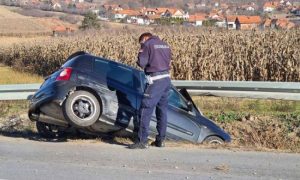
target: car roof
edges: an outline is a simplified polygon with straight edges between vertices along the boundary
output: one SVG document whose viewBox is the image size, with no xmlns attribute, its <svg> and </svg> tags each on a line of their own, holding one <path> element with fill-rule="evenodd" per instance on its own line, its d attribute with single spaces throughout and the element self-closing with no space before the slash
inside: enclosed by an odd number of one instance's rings
<svg viewBox="0 0 300 180">
<path fill-rule="evenodd" d="M 133 69 L 137 71 L 142 72 L 142 71 L 132 66 L 118 62 L 113 60 L 107 59 L 103 57 L 101 57 L 95 56 L 83 51 L 80 51 L 76 52 L 71 55 L 66 59 L 69 60 L 70 60 L 74 58 L 75 57 L 84 56 L 89 57 L 93 57 L 91 58 L 87 58 L 84 60 L 94 59 L 98 59 L 96 58 L 109 62 L 114 63 L 114 64 L 123 66 L 128 68 Z M 76 58 L 76 61 L 80 61 L 82 59 L 80 58 Z"/>
</svg>

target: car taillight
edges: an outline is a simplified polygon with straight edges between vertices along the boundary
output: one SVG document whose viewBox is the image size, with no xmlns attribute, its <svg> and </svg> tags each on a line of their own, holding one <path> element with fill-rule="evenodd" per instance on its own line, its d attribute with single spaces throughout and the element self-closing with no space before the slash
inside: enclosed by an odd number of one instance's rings
<svg viewBox="0 0 300 180">
<path fill-rule="evenodd" d="M 68 68 L 70 67 L 63 69 L 63 70 L 56 79 L 58 81 L 68 81 L 70 79 L 72 72 L 72 68 Z"/>
</svg>

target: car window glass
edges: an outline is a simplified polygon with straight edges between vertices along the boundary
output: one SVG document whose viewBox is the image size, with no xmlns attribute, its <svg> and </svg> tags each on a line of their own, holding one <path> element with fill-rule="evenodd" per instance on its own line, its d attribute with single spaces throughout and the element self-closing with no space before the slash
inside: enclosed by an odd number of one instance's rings
<svg viewBox="0 0 300 180">
<path fill-rule="evenodd" d="M 168 97 L 168 100 L 169 104 L 177 108 L 185 110 L 189 108 L 188 107 L 185 101 L 179 93 L 173 89 L 170 89 Z"/>
<path fill-rule="evenodd" d="M 117 63 L 107 61 L 99 59 L 96 59 L 95 62 L 94 70 L 95 72 L 103 77 L 106 77 L 107 81 L 114 81 L 122 84 L 127 86 L 131 88 L 133 88 L 134 81 L 133 78 L 133 74 L 132 69 L 125 67 Z"/>
</svg>

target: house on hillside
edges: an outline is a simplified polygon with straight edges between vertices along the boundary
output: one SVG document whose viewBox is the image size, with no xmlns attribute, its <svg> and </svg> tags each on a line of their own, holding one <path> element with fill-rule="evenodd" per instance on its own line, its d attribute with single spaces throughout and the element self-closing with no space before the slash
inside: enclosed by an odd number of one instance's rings
<svg viewBox="0 0 300 180">
<path fill-rule="evenodd" d="M 267 18 L 263 24 L 263 29 L 274 29 L 275 27 L 275 22 L 274 21 L 276 20 L 269 18 Z"/>
<path fill-rule="evenodd" d="M 236 29 L 239 30 L 250 30 L 259 28 L 259 26 L 262 22 L 262 18 L 261 20 L 260 16 L 237 16 L 235 23 L 236 25 Z"/>
<path fill-rule="evenodd" d="M 52 0 L 50 1 L 51 9 L 57 11 L 62 9 L 62 5 L 60 4 L 58 0 Z"/>
<path fill-rule="evenodd" d="M 267 18 L 269 19 L 266 19 L 263 25 L 263 28 L 266 29 L 290 29 L 295 28 L 296 25 L 288 19 L 286 18 L 273 19 Z"/>
<path fill-rule="evenodd" d="M 236 22 L 235 24 L 237 16 L 228 16 L 224 19 L 226 19 L 226 28 L 229 30 L 235 30 L 236 28 Z"/>
<path fill-rule="evenodd" d="M 177 18 L 188 19 L 189 17 L 188 12 L 184 12 L 183 10 L 174 8 L 168 8 L 162 15 L 162 17 L 168 18 L 172 17 L 170 18 Z"/>
<path fill-rule="evenodd" d="M 280 3 L 276 1 L 273 1 L 269 2 L 269 1 L 265 3 L 263 7 L 263 11 L 266 12 L 272 12 L 278 8 L 280 4 Z"/>
<path fill-rule="evenodd" d="M 188 22 L 194 26 L 201 26 L 203 25 L 203 21 L 206 20 L 206 16 L 207 15 L 203 14 L 197 13 L 199 14 L 189 15 L 189 17 Z"/>
<path fill-rule="evenodd" d="M 147 16 L 150 15 L 150 16 L 153 15 L 157 15 L 158 14 L 158 10 L 154 8 L 143 8 L 142 10 L 143 14 Z"/>
<path fill-rule="evenodd" d="M 120 6 L 122 5 L 116 4 L 105 4 L 101 6 L 101 7 L 107 11 L 120 11 L 124 9 Z"/>
<path fill-rule="evenodd" d="M 69 27 L 61 25 L 56 25 L 58 26 L 54 26 L 51 28 L 53 32 L 53 36 L 63 35 L 67 35 L 74 32 L 76 30 L 72 27 Z"/>
<path fill-rule="evenodd" d="M 160 7 L 155 9 L 157 10 L 156 11 L 158 15 L 163 16 L 164 16 L 164 14 L 168 9 L 169 8 Z"/>
<path fill-rule="evenodd" d="M 224 20 L 224 18 L 222 14 L 218 12 L 214 11 L 213 11 L 209 13 L 208 16 L 209 18 L 213 20 L 220 21 Z"/>
<path fill-rule="evenodd" d="M 129 9 L 125 9 L 127 10 L 122 10 L 114 12 L 114 19 L 118 21 L 123 20 L 121 19 L 126 19 L 126 22 L 129 23 L 136 23 L 137 20 L 140 15 L 142 15 L 140 11 Z"/>
<path fill-rule="evenodd" d="M 256 4 L 252 2 L 253 3 L 246 4 L 239 7 L 239 9 L 247 11 L 255 11 L 259 9 L 259 8 Z"/>
<path fill-rule="evenodd" d="M 281 6 L 292 6 L 292 3 L 289 1 L 285 0 L 281 0 L 280 3 Z"/>
<path fill-rule="evenodd" d="M 282 19 L 277 19 L 275 22 L 275 27 L 278 29 L 290 29 L 295 28 L 296 25 L 292 22 L 290 21 L 286 18 L 280 18 Z"/>
</svg>

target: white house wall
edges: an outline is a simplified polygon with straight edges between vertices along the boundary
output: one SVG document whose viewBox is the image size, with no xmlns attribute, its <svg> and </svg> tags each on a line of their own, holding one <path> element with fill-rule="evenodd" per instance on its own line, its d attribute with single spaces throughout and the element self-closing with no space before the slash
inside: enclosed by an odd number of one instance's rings
<svg viewBox="0 0 300 180">
<path fill-rule="evenodd" d="M 203 21 L 196 21 L 195 24 L 195 26 L 202 26 L 203 25 Z"/>
<path fill-rule="evenodd" d="M 274 11 L 274 8 L 270 7 L 266 7 L 265 9 L 264 7 L 264 12 L 270 12 Z"/>
<path fill-rule="evenodd" d="M 128 15 L 125 14 L 115 14 L 115 19 L 123 19 Z"/>
</svg>

